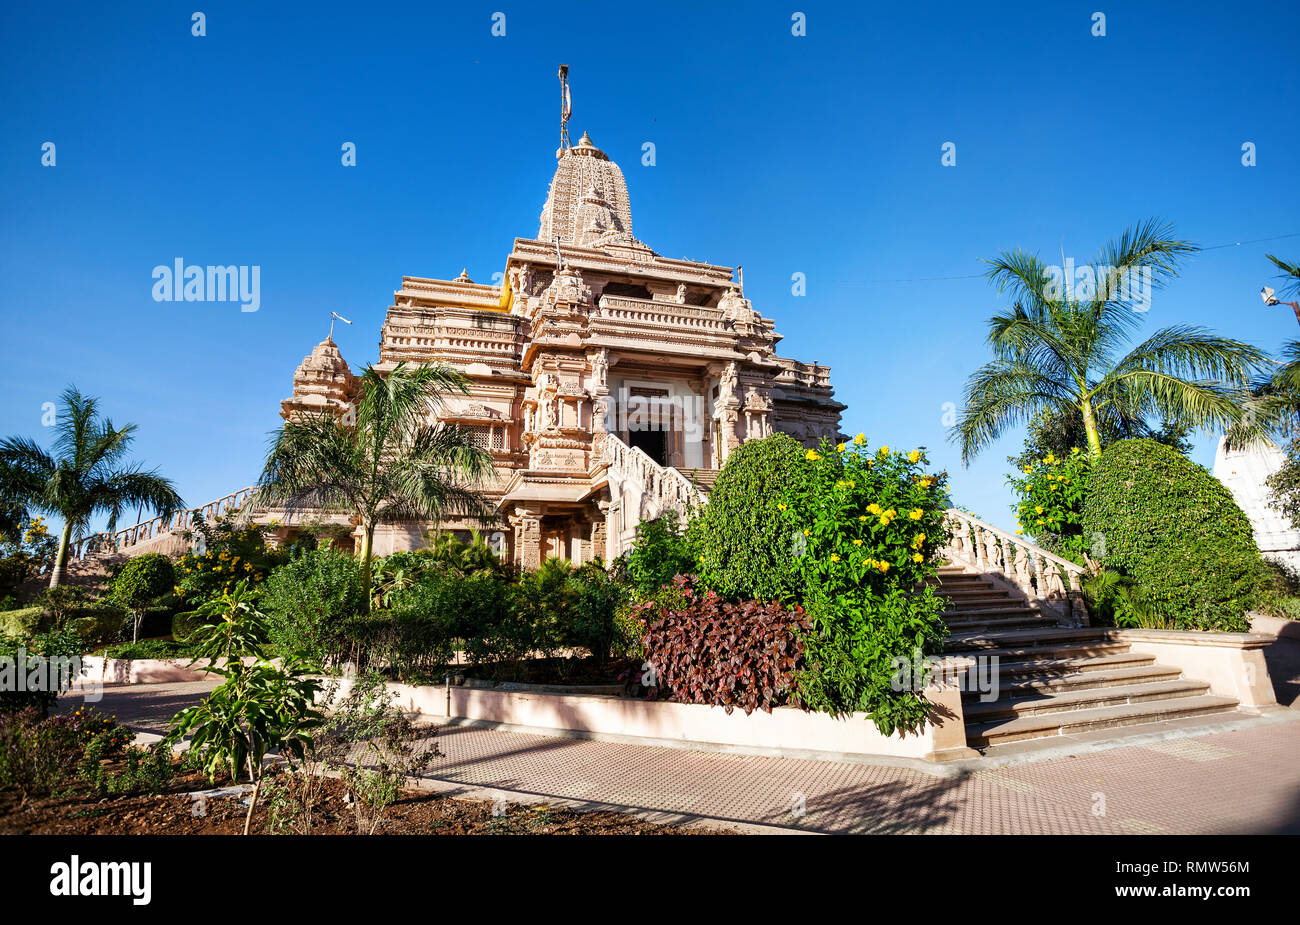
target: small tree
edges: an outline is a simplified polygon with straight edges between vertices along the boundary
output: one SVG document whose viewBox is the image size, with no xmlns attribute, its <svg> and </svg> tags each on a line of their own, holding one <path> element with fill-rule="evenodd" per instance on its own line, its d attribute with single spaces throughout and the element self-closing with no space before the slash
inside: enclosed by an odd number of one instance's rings
<svg viewBox="0 0 1300 925">
<path fill-rule="evenodd" d="M 129 559 L 113 583 L 113 597 L 129 611 L 133 629 L 133 642 L 138 641 L 139 631 L 147 606 L 174 588 L 174 570 L 169 559 L 162 554 L 152 553 Z"/>
<path fill-rule="evenodd" d="M 193 660 L 208 658 L 214 662 L 220 658 L 231 659 L 246 656 L 261 657 L 269 634 L 267 617 L 253 605 L 254 594 L 249 590 L 247 581 L 240 581 L 232 591 L 226 592 L 184 615 L 202 619 L 206 621 L 190 633 L 188 640 Z"/>
<path fill-rule="evenodd" d="M 171 744 L 189 734 L 191 751 L 198 755 L 203 769 L 212 784 L 220 771 L 228 771 L 236 782 L 244 769 L 254 786 L 243 833 L 248 835 L 264 778 L 264 759 L 269 751 L 277 751 L 289 761 L 302 761 L 313 748 L 312 732 L 324 719 L 314 707 L 314 699 L 321 686 L 318 680 L 298 676 L 297 665 L 288 662 L 282 670 L 263 660 L 250 665 L 237 662 L 211 670 L 227 679 L 201 704 L 184 709 L 173 718 L 165 741 Z"/>
</svg>

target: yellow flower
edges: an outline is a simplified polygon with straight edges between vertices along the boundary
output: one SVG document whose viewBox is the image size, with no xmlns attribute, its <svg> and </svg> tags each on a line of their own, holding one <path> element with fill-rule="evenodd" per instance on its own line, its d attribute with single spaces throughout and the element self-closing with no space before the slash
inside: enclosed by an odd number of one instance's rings
<svg viewBox="0 0 1300 925">
<path fill-rule="evenodd" d="M 880 515 L 882 513 L 882 509 L 879 504 L 873 502 L 872 504 L 868 505 L 867 509 L 869 513 L 876 515 Z"/>
<path fill-rule="evenodd" d="M 854 444 L 861 445 L 866 442 L 865 433 L 859 433 L 853 440 Z"/>
<path fill-rule="evenodd" d="M 924 556 L 919 552 L 912 555 L 912 560 L 917 563 L 920 563 L 924 561 Z"/>
<path fill-rule="evenodd" d="M 820 459 L 820 455 L 818 454 L 816 450 L 808 450 L 805 455 L 805 458 L 810 461 L 815 461 Z"/>
<path fill-rule="evenodd" d="M 884 456 L 888 455 L 889 451 L 889 446 L 882 446 L 878 451 L 879 456 Z"/>
<path fill-rule="evenodd" d="M 1073 455 L 1077 455 L 1080 451 L 1079 447 L 1075 447 L 1071 449 L 1071 454 Z"/>
<path fill-rule="evenodd" d="M 908 460 L 914 464 L 920 462 L 921 454 L 919 450 L 914 450 L 908 453 Z"/>
<path fill-rule="evenodd" d="M 909 512 L 909 518 L 915 521 L 920 519 L 923 515 L 923 511 L 920 509 L 915 509 Z"/>
<path fill-rule="evenodd" d="M 1044 512 L 1044 508 L 1041 506 L 1036 506 L 1034 511 L 1038 514 L 1042 514 Z"/>
<path fill-rule="evenodd" d="M 1047 457 L 1044 458 L 1043 462 L 1050 464 L 1055 464 L 1057 460 L 1052 453 L 1049 453 Z"/>
<path fill-rule="evenodd" d="M 784 512 L 787 508 L 787 506 L 783 503 L 779 504 L 778 505 L 778 509 Z"/>
<path fill-rule="evenodd" d="M 887 526 L 890 522 L 890 518 L 886 515 L 882 514 L 879 519 L 880 524 Z"/>
<path fill-rule="evenodd" d="M 860 539 L 857 539 L 853 541 L 853 545 L 857 546 L 861 546 L 864 542 Z"/>
<path fill-rule="evenodd" d="M 836 554 L 832 554 L 829 559 L 833 562 L 840 562 L 840 556 Z"/>
<path fill-rule="evenodd" d="M 847 443 L 842 442 L 837 445 L 837 451 L 841 453 L 845 452 L 847 448 Z"/>
<path fill-rule="evenodd" d="M 1023 535 L 1023 530 L 1017 529 L 1015 532 L 1016 535 Z"/>
<path fill-rule="evenodd" d="M 1045 521 L 1041 518 L 1036 519 L 1036 525 L 1042 525 Z"/>
<path fill-rule="evenodd" d="M 891 566 L 888 562 L 882 561 L 877 564 L 878 569 L 883 573 L 887 572 Z"/>
<path fill-rule="evenodd" d="M 920 486 L 924 489 L 929 487 L 934 481 L 932 477 L 925 477 L 920 480 Z"/>
<path fill-rule="evenodd" d="M 868 519 L 866 515 L 862 515 L 858 518 L 860 522 L 864 522 Z"/>
<path fill-rule="evenodd" d="M 1033 469 L 1031 465 L 1027 465 L 1023 468 L 1024 473 L 1028 474 L 1032 473 Z"/>
<path fill-rule="evenodd" d="M 809 530 L 804 530 L 802 534 L 806 537 L 811 537 L 811 531 Z"/>
<path fill-rule="evenodd" d="M 893 507 L 884 512 L 884 515 L 892 519 L 897 516 L 897 511 Z"/>
</svg>

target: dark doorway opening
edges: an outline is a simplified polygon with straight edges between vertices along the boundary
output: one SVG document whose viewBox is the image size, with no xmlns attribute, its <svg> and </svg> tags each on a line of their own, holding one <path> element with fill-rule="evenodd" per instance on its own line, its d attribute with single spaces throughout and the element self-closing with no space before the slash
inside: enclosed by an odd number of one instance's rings
<svg viewBox="0 0 1300 925">
<path fill-rule="evenodd" d="M 666 439 L 666 432 L 662 430 L 632 430 L 629 434 L 629 444 L 644 451 L 653 461 L 662 466 L 667 464 Z"/>
</svg>

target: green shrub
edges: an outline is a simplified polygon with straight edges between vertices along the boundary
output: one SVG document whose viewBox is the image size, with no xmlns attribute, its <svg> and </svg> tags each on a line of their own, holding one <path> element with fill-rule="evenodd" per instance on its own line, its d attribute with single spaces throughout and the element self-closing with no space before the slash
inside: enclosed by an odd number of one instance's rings
<svg viewBox="0 0 1300 925">
<path fill-rule="evenodd" d="M 944 605 L 929 582 L 935 575 L 935 553 L 945 543 L 946 475 L 924 473 L 925 456 L 920 450 L 903 455 L 882 447 L 874 455 L 865 451 L 865 436 L 859 435 L 851 444 L 823 442 L 818 449 L 804 453 L 810 474 L 802 491 L 789 491 L 779 511 L 786 533 L 798 532 L 802 549 L 794 559 L 810 630 L 803 641 L 807 668 L 798 678 L 799 695 L 808 708 L 841 715 L 857 711 L 867 712 L 883 734 L 916 730 L 929 716 L 929 705 L 922 694 L 923 678 L 907 684 L 898 683 L 899 666 L 915 664 L 936 653 L 947 630 L 940 615 Z"/>
<path fill-rule="evenodd" d="M 189 654 L 189 648 L 183 643 L 171 640 L 148 639 L 135 642 L 126 642 L 110 646 L 103 653 L 106 658 L 130 660 L 141 659 L 173 659 Z"/>
<path fill-rule="evenodd" d="M 42 620 L 43 610 L 40 606 L 31 606 L 7 611 L 0 611 L 0 635 L 15 640 L 24 640 L 36 632 Z"/>
<path fill-rule="evenodd" d="M 569 579 L 571 597 L 563 621 L 561 638 L 566 645 L 586 649 L 591 653 L 597 664 L 603 666 L 616 648 L 626 648 L 626 643 L 621 643 L 621 628 L 616 618 L 620 606 L 626 598 L 624 591 L 599 563 L 589 562 L 579 567 Z"/>
<path fill-rule="evenodd" d="M 669 510 L 656 519 L 641 521 L 637 528 L 634 546 L 622 557 L 625 577 L 639 598 L 645 599 L 679 574 L 692 574 L 696 568 L 696 562 L 688 536 L 680 527 L 676 511 Z"/>
<path fill-rule="evenodd" d="M 68 625 L 74 628 L 89 645 L 96 646 L 120 640 L 123 634 L 124 625 L 128 618 L 126 610 L 112 600 L 99 600 L 79 605 L 73 608 L 69 615 Z"/>
<path fill-rule="evenodd" d="M 788 435 L 780 434 L 744 444 L 730 454 L 701 513 L 691 521 L 687 531 L 693 548 L 698 550 L 698 575 L 701 586 L 728 598 L 797 601 L 803 592 L 797 565 L 798 544 L 784 512 L 777 507 L 789 493 L 800 494 L 808 490 L 812 473 L 802 445 Z"/>
<path fill-rule="evenodd" d="M 1121 440 L 1107 448 L 1093 468 L 1083 521 L 1083 532 L 1092 539 L 1093 554 L 1108 568 L 1132 579 L 1162 622 L 1179 629 L 1246 631 L 1250 625 L 1245 613 L 1254 603 L 1265 574 L 1248 519 L 1234 502 L 1227 488 L 1207 471 L 1170 448 L 1151 440 Z"/>
<path fill-rule="evenodd" d="M 180 558 L 176 565 L 178 596 L 184 600 L 184 609 L 192 609 L 224 591 L 232 590 L 239 581 L 245 580 L 254 586 L 260 586 L 274 569 L 288 561 L 296 551 L 315 545 L 310 537 L 284 546 L 272 548 L 266 544 L 265 533 L 269 528 L 264 526 L 241 524 L 232 512 L 209 522 L 199 519 L 192 526 L 193 547 L 190 552 Z"/>
<path fill-rule="evenodd" d="M 320 665 L 332 664 L 336 659 L 340 636 L 348 622 L 367 611 L 362 587 L 360 566 L 355 557 L 329 549 L 304 550 L 273 571 L 265 583 L 259 607 L 267 614 L 270 641 L 279 654 L 296 656 Z"/>
<path fill-rule="evenodd" d="M 1007 480 L 1020 499 L 1015 506 L 1019 531 L 1028 534 L 1039 545 L 1082 566 L 1091 542 L 1083 534 L 1082 519 L 1092 461 L 1090 455 L 1075 447 L 1063 458 L 1050 453 L 1040 459 L 1025 463 L 1019 475 L 1009 476 Z"/>
</svg>

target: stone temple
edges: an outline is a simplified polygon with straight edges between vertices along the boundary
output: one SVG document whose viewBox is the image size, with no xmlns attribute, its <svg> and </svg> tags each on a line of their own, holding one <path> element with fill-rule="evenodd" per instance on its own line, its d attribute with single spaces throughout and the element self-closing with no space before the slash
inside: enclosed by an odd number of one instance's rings
<svg viewBox="0 0 1300 925">
<path fill-rule="evenodd" d="M 775 323 L 754 309 L 734 268 L 663 257 L 634 235 L 627 182 L 618 166 L 584 134 L 575 145 L 563 141 L 535 237 L 515 238 L 498 285 L 475 282 L 464 271 L 454 280 L 404 276 L 383 323 L 378 371 L 391 371 L 399 362 L 452 365 L 470 378 L 470 396 L 451 398 L 438 419 L 468 429 L 495 460 L 495 477 L 484 490 L 500 514 L 500 525 L 484 532 L 514 562 L 529 568 L 550 557 L 609 560 L 629 546 L 640 519 L 702 502 L 727 456 L 742 442 L 782 431 L 809 445 L 838 434 L 843 405 L 834 399 L 828 368 L 778 356 Z M 331 338 L 316 346 L 294 374 L 292 396 L 281 403 L 283 418 L 317 410 L 343 411 L 353 399 L 357 380 Z M 431 529 L 467 534 L 475 523 L 457 521 L 384 526 L 375 533 L 375 554 L 422 546 Z"/>
</svg>

